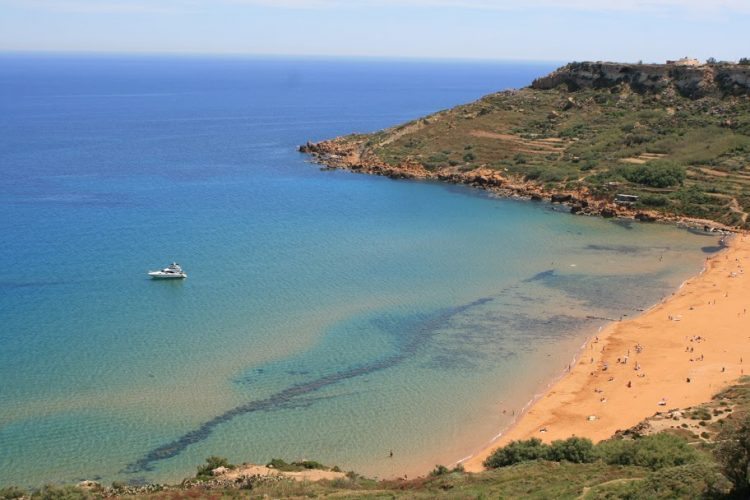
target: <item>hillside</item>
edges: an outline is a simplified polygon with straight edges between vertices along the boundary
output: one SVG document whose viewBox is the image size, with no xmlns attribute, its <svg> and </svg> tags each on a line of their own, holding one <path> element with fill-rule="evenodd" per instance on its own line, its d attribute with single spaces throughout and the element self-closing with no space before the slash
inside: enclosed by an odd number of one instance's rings
<svg viewBox="0 0 750 500">
<path fill-rule="evenodd" d="M 575 213 L 637 216 L 641 219 L 683 217 L 709 220 L 734 228 L 750 229 L 750 65 L 724 64 L 692 66 L 603 63 L 571 63 L 519 90 L 502 91 L 473 102 L 371 134 L 355 134 L 300 147 L 300 151 L 312 154 L 318 162 L 330 167 L 402 178 L 422 178 L 474 185 L 478 187 L 536 199 L 557 195 L 552 201 L 567 201 Z M 636 195 L 638 199 L 634 206 L 614 202 L 617 194 Z"/>
</svg>

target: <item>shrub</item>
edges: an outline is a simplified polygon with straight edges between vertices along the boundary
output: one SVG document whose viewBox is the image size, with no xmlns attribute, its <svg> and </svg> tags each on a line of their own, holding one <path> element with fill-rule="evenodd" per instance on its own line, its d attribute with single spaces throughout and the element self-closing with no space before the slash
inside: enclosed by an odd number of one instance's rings
<svg viewBox="0 0 750 500">
<path fill-rule="evenodd" d="M 668 468 L 650 473 L 645 479 L 620 483 L 615 483 L 610 486 L 605 486 L 606 495 L 599 494 L 596 498 L 613 498 L 638 500 L 646 498 L 651 499 L 696 498 L 725 498 L 730 486 L 726 480 L 715 467 L 705 463 L 696 463 L 684 466 Z"/>
<path fill-rule="evenodd" d="M 203 478 L 212 476 L 212 470 L 213 470 L 219 467 L 224 467 L 231 468 L 233 467 L 226 458 L 217 456 L 211 456 L 206 459 L 206 464 L 199 466 L 198 465 L 196 477 L 199 478 Z"/>
<path fill-rule="evenodd" d="M 677 436 L 667 433 L 654 434 L 633 440 L 611 440 L 600 443 L 597 447 L 598 455 L 607 463 L 611 465 L 633 465 L 645 467 L 655 470 L 692 463 L 698 461 L 698 453 L 688 445 L 687 441 Z"/>
<path fill-rule="evenodd" d="M 631 182 L 657 188 L 666 188 L 681 184 L 684 180 L 686 175 L 684 167 L 670 161 L 655 160 L 642 165 L 635 165 L 621 169 L 624 178 Z"/>
<path fill-rule="evenodd" d="M 536 167 L 529 170 L 524 177 L 526 181 L 539 179 L 542 175 L 543 173 L 541 169 L 537 167 Z"/>
<path fill-rule="evenodd" d="M 750 494 L 750 414 L 738 424 L 726 428 L 720 433 L 717 446 L 715 450 L 715 456 L 727 478 L 731 481 L 738 496 Z"/>
<path fill-rule="evenodd" d="M 32 499 L 55 500 L 85 500 L 92 497 L 79 488 L 72 486 L 64 486 L 46 485 L 40 490 L 35 492 L 31 497 Z"/>
<path fill-rule="evenodd" d="M 613 465 L 633 465 L 635 462 L 635 449 L 634 442 L 630 440 L 618 439 L 613 439 L 601 442 L 597 446 L 597 453 L 602 460 L 608 464 Z"/>
<path fill-rule="evenodd" d="M 513 441 L 504 447 L 496 450 L 484 461 L 483 465 L 488 468 L 497 468 L 511 465 L 526 461 L 545 459 L 549 458 L 549 446 L 542 443 L 542 441 L 536 438 L 532 438 L 524 441 Z"/>
<path fill-rule="evenodd" d="M 703 407 L 700 407 L 693 410 L 689 415 L 691 419 L 696 420 L 706 420 L 711 418 L 711 414 L 709 410 Z"/>
<path fill-rule="evenodd" d="M 275 469 L 281 471 L 298 471 L 302 469 L 302 467 L 297 465 L 287 463 L 287 462 L 282 459 L 276 458 L 272 458 L 270 462 L 266 464 L 267 467 Z"/>
<path fill-rule="evenodd" d="M 652 207 L 666 207 L 669 203 L 669 199 L 663 195 L 653 194 L 646 194 L 641 196 L 639 201 L 642 205 Z"/>
<path fill-rule="evenodd" d="M 310 460 L 301 461 L 293 462 L 291 465 L 300 467 L 305 469 L 309 469 L 328 470 L 328 467 L 316 461 Z"/>
<path fill-rule="evenodd" d="M 436 467 L 430 472 L 430 476 L 435 477 L 445 475 L 449 473 L 450 471 L 446 466 L 442 465 L 436 465 Z"/>
<path fill-rule="evenodd" d="M 549 450 L 549 460 L 558 461 L 566 461 L 574 463 L 590 463 L 595 461 L 597 457 L 595 451 L 594 446 L 591 440 L 584 438 L 572 437 L 566 440 L 558 440 L 553 442 Z"/>
<path fill-rule="evenodd" d="M 0 499 L 6 500 L 17 499 L 21 498 L 27 495 L 27 493 L 19 488 L 14 486 L 0 488 Z"/>
<path fill-rule="evenodd" d="M 473 153 L 469 152 L 463 155 L 463 160 L 466 162 L 470 162 L 474 160 L 475 160 L 475 156 Z"/>
</svg>

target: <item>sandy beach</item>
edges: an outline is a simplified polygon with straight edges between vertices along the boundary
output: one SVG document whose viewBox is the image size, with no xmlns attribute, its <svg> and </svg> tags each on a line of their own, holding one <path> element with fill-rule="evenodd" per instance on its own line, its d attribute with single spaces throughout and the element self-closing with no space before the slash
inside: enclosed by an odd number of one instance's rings
<svg viewBox="0 0 750 500">
<path fill-rule="evenodd" d="M 659 411 L 692 406 L 709 400 L 717 392 L 750 370 L 750 268 L 744 269 L 750 261 L 750 236 L 738 235 L 731 239 L 728 249 L 707 260 L 703 273 L 688 280 L 671 296 L 634 319 L 609 325 L 585 345 L 570 371 L 556 383 L 495 441 L 462 463 L 469 472 L 483 470 L 482 462 L 493 450 L 511 441 L 536 437 L 546 441 L 578 436 L 598 441 L 609 438 L 618 430 L 624 430 Z"/>
</svg>

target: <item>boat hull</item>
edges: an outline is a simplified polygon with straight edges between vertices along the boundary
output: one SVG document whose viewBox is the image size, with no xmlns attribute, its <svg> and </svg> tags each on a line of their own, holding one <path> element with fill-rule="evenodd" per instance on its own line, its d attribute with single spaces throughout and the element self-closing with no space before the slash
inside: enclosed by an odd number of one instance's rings
<svg viewBox="0 0 750 500">
<path fill-rule="evenodd" d="M 183 279 L 187 278 L 187 274 L 184 273 L 180 274 L 176 274 L 154 273 L 148 273 L 151 278 L 154 279 L 172 280 L 177 279 Z"/>
</svg>

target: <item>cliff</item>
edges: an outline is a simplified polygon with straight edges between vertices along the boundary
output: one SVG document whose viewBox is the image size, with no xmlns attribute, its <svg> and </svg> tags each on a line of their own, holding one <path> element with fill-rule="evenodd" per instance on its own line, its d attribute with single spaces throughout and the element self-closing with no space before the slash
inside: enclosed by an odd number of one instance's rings
<svg viewBox="0 0 750 500">
<path fill-rule="evenodd" d="M 564 85 L 569 92 L 585 88 L 604 89 L 624 85 L 637 92 L 659 93 L 672 89 L 684 97 L 696 99 L 710 95 L 722 96 L 731 95 L 750 95 L 750 65 L 723 64 L 713 65 L 687 66 L 663 64 L 631 64 L 600 62 L 573 62 L 546 76 L 535 80 L 530 87 L 540 90 L 548 90 Z"/>
</svg>

